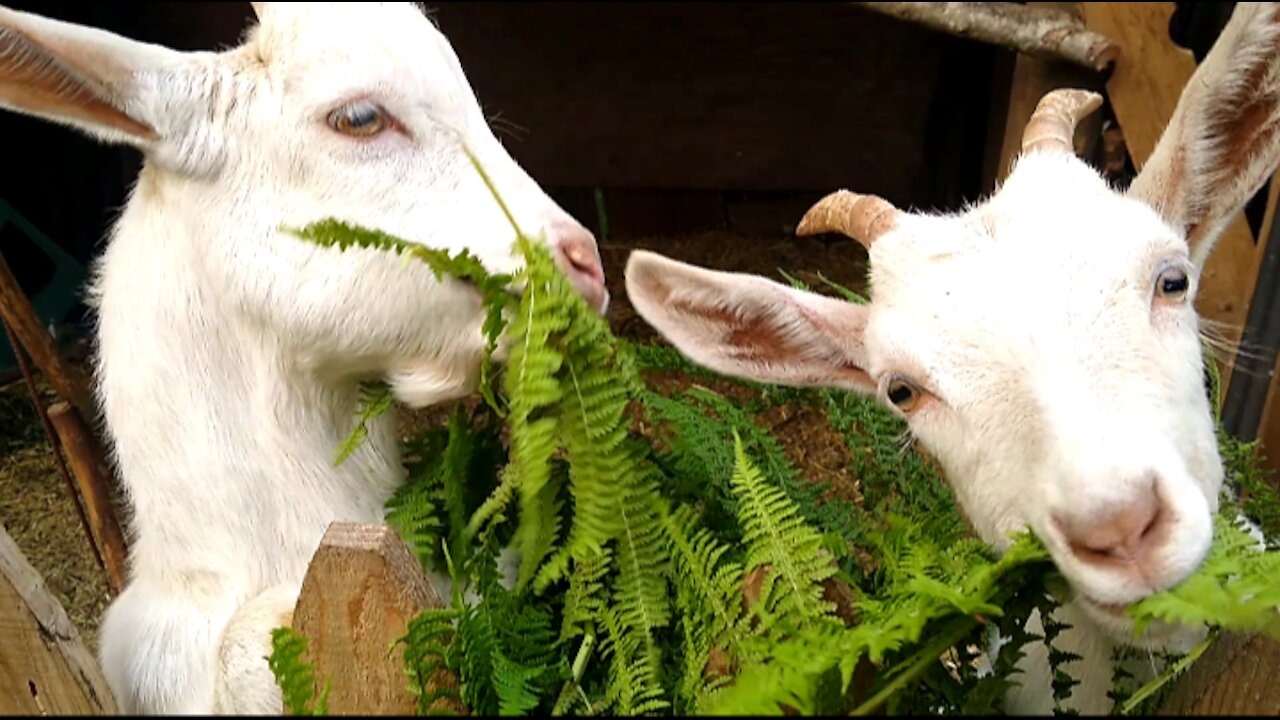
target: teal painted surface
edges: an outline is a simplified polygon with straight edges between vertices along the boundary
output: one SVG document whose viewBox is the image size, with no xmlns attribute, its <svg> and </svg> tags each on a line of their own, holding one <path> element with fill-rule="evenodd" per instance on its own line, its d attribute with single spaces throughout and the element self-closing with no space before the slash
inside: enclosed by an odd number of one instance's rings
<svg viewBox="0 0 1280 720">
<path fill-rule="evenodd" d="M 78 295 L 87 277 L 84 266 L 23 217 L 4 200 L 0 198 L 0 230 L 4 230 L 6 225 L 12 225 L 54 263 L 55 271 L 51 279 L 30 298 L 36 312 L 46 327 L 63 322 L 76 304 Z M 13 349 L 0 332 L 0 371 L 15 369 L 17 364 Z M 6 249 L 0 246 L 0 253 L 4 253 Z"/>
</svg>

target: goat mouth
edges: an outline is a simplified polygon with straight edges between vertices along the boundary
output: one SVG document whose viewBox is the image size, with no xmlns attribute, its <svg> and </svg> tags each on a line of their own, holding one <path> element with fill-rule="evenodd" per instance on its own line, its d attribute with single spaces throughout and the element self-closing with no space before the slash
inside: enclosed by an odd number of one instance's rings
<svg viewBox="0 0 1280 720">
<path fill-rule="evenodd" d="M 1126 611 L 1133 606 L 1133 603 L 1107 603 L 1088 597 L 1084 597 L 1085 602 L 1097 610 L 1107 615 L 1120 620 L 1129 620 Z"/>
</svg>

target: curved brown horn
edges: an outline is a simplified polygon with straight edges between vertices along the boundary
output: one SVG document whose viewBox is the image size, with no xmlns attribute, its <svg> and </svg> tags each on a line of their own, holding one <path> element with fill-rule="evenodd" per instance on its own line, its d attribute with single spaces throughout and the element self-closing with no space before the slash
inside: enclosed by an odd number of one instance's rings
<svg viewBox="0 0 1280 720">
<path fill-rule="evenodd" d="M 902 214 L 900 210 L 884 199 L 874 195 L 859 195 L 846 190 L 839 190 L 828 195 L 820 200 L 807 211 L 796 228 L 796 234 L 802 236 L 833 232 L 839 232 L 857 241 L 869 250 L 874 241 L 893 227 Z"/>
<path fill-rule="evenodd" d="M 1036 151 L 1056 151 L 1074 154 L 1074 133 L 1077 125 L 1082 119 L 1101 107 L 1103 99 L 1100 94 L 1091 91 L 1075 89 L 1058 89 L 1050 92 L 1043 96 L 1026 126 L 1022 138 L 1022 153 Z"/>
</svg>

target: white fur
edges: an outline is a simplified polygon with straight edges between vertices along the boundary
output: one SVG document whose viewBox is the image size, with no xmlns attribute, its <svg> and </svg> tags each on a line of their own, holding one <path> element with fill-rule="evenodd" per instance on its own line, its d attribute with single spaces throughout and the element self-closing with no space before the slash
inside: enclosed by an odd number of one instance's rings
<svg viewBox="0 0 1280 720">
<path fill-rule="evenodd" d="M 288 624 L 307 564 L 328 524 L 336 520 L 376 522 L 403 474 L 391 415 L 372 424 L 367 442 L 339 467 L 333 467 L 336 448 L 354 426 L 359 381 L 386 377 L 400 400 L 421 407 L 472 393 L 483 348 L 481 303 L 473 289 L 435 279 L 426 266 L 372 251 L 321 249 L 279 231 L 332 216 L 447 250 L 471 249 L 493 272 L 517 269 L 513 229 L 462 150 L 475 152 L 523 229 L 557 242 L 576 237 L 578 250 L 593 253 L 594 241 L 510 158 L 491 132 L 452 48 L 430 20 L 412 3 L 255 3 L 261 21 L 241 46 L 219 53 L 183 53 L 0 8 L 0 105 L 142 149 L 147 161 L 96 268 L 91 296 L 98 313 L 97 389 L 116 465 L 131 504 L 130 584 L 109 608 L 101 628 L 102 664 L 122 710 L 128 713 L 280 713 L 280 693 L 265 661 L 271 628 Z M 360 96 L 380 102 L 403 127 L 366 140 L 338 134 L 326 124 L 327 113 Z M 603 291 L 594 281 L 574 276 L 580 287 Z M 31 85 L 48 92 L 32 101 Z"/>
<path fill-rule="evenodd" d="M 1102 609 L 1102 605 L 1126 605 L 1175 584 L 1195 570 L 1209 549 L 1223 478 L 1211 408 L 1203 386 L 1203 358 L 1194 299 L 1196 277 L 1220 230 L 1280 164 L 1280 100 L 1280 23 L 1274 3 L 1241 3 L 1221 39 L 1186 88 L 1174 120 L 1129 194 L 1116 193 L 1091 167 L 1065 152 L 1023 155 L 1006 182 L 985 202 L 952 215 L 905 214 L 870 248 L 870 304 L 838 303 L 759 278 L 694 268 L 647 252 L 634 252 L 626 270 L 628 295 L 640 314 L 691 359 L 719 372 L 771 383 L 841 386 L 875 394 L 892 408 L 885 394 L 894 378 L 907 380 L 922 389 L 921 400 L 905 414 L 910 429 L 942 466 L 961 508 L 980 536 L 998 550 L 1008 547 L 1009 533 L 1030 528 L 1043 540 L 1077 596 L 1060 613 L 1073 627 L 1059 636 L 1059 646 L 1084 657 L 1066 668 L 1082 681 L 1066 705 L 1085 713 L 1108 712 L 1112 650 L 1117 643 L 1187 651 L 1205 631 L 1157 625 L 1135 640 L 1131 622 Z M 1151 547 L 1149 567 L 1094 561 L 1071 550 L 1062 523 L 1099 523 L 1110 511 L 1135 504 L 1154 484 L 1164 507 L 1165 541 Z M 1024 662 L 1024 686 L 1009 696 L 1011 714 L 1052 710 L 1047 652 L 1041 646 Z M 1186 300 L 1174 303 L 1157 295 L 1157 277 L 1167 267 L 1185 268 L 1193 284 Z M 1232 123 L 1250 107 L 1266 121 L 1231 135 Z"/>
</svg>

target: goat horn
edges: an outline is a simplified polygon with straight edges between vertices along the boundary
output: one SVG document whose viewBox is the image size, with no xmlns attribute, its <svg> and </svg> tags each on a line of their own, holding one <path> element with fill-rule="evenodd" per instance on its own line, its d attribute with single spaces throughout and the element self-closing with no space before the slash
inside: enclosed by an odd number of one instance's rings
<svg viewBox="0 0 1280 720">
<path fill-rule="evenodd" d="M 1021 147 L 1023 153 L 1035 151 L 1056 151 L 1074 154 L 1074 135 L 1076 127 L 1082 119 L 1102 106 L 1102 95 L 1091 91 L 1075 89 L 1059 89 L 1047 93 L 1039 102 L 1024 130 Z"/>
<path fill-rule="evenodd" d="M 874 195 L 859 195 L 846 190 L 839 190 L 828 195 L 820 200 L 807 211 L 796 228 L 796 234 L 800 236 L 813 235 L 830 232 L 838 232 L 856 240 L 869 250 L 873 243 L 896 224 L 903 212 L 884 199 Z"/>
</svg>

